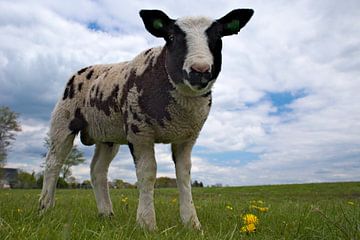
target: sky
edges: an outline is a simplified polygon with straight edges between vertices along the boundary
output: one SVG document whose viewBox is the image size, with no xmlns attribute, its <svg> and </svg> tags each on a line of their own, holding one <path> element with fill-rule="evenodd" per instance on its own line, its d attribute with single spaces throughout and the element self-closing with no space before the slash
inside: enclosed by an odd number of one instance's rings
<svg viewBox="0 0 360 240">
<path fill-rule="evenodd" d="M 217 19 L 236 8 L 251 8 L 255 10 L 254 16 L 238 35 L 223 38 L 223 67 L 213 89 L 213 104 L 210 114 L 193 151 L 192 160 L 192 179 L 210 185 L 219 183 L 230 186 L 345 181 L 360 181 L 360 2 L 356 0 L 339 1 L 327 0 L 219 1 L 171 1 L 167 0 L 147 1 L 88 0 L 34 1 L 0 0 L 0 105 L 6 105 L 19 114 L 22 132 L 18 133 L 7 160 L 7 167 L 15 167 L 30 171 L 41 171 L 42 155 L 46 150 L 43 144 L 48 129 L 51 112 L 72 73 L 85 66 L 101 63 L 111 63 L 129 60 L 145 49 L 165 44 L 163 40 L 155 38 L 146 31 L 138 13 L 140 9 L 161 9 L 173 18 L 194 15 L 202 15 Z M 123 145 L 109 168 L 109 180 L 122 179 L 132 183 L 136 181 L 135 169 L 127 145 Z M 156 156 L 158 165 L 157 176 L 176 177 L 169 145 L 156 145 Z M 85 164 L 73 168 L 73 175 L 80 181 L 90 178 L 90 163 L 94 147 L 84 147 L 77 138 L 75 142 L 84 153 L 87 160 Z"/>
</svg>

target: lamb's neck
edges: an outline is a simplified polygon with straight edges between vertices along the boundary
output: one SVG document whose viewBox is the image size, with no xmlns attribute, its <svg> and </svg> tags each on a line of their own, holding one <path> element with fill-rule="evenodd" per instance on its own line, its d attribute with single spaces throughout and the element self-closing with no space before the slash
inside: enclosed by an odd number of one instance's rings
<svg viewBox="0 0 360 240">
<path fill-rule="evenodd" d="M 211 104 L 211 91 L 207 94 L 200 96 L 187 96 L 182 94 L 177 91 L 179 90 L 174 89 L 171 93 L 172 96 L 176 104 L 180 105 L 182 108 L 187 109 L 191 111 L 197 111 L 200 109 L 205 108 L 209 108 Z"/>
</svg>

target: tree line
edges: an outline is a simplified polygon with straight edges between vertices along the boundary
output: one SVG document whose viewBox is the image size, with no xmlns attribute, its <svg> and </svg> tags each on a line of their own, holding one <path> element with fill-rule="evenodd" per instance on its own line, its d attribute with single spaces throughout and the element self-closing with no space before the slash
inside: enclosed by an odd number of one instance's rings
<svg viewBox="0 0 360 240">
<path fill-rule="evenodd" d="M 17 179 L 10 183 L 12 188 L 33 189 L 41 189 L 42 187 L 44 177 L 43 172 L 35 173 L 35 170 L 31 173 L 22 170 L 18 170 Z M 90 180 L 84 180 L 80 183 L 74 176 L 69 176 L 66 178 L 60 176 L 57 183 L 57 188 L 66 189 L 88 189 L 92 188 Z M 155 188 L 177 188 L 176 179 L 167 177 L 160 177 L 156 179 Z M 136 189 L 136 183 L 134 184 L 129 183 L 121 179 L 114 179 L 113 181 L 109 181 L 108 184 L 109 188 L 116 189 Z M 204 187 L 203 183 L 196 180 L 191 183 L 192 187 Z M 1 167 L 0 170 L 1 173 Z"/>
</svg>

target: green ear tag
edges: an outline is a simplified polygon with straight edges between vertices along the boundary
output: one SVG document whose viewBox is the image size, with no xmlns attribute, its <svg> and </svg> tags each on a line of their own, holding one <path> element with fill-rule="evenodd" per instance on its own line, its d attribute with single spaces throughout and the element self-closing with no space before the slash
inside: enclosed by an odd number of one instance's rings
<svg viewBox="0 0 360 240">
<path fill-rule="evenodd" d="M 162 23 L 161 19 L 155 19 L 153 22 L 153 26 L 155 29 L 159 29 L 163 27 L 163 23 Z"/>
<path fill-rule="evenodd" d="M 231 31 L 232 32 L 238 32 L 240 29 L 240 24 L 239 20 L 235 19 L 234 21 L 233 19 L 230 23 L 226 24 L 226 29 Z"/>
</svg>

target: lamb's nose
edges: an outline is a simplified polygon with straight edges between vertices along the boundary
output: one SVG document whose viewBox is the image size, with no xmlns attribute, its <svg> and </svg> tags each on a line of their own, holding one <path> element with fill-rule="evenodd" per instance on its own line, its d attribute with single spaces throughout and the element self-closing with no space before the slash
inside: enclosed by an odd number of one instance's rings
<svg viewBox="0 0 360 240">
<path fill-rule="evenodd" d="M 202 63 L 196 63 L 192 65 L 191 68 L 194 71 L 202 73 L 208 72 L 210 68 L 210 65 Z"/>
</svg>

